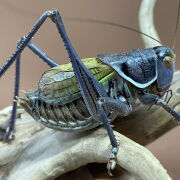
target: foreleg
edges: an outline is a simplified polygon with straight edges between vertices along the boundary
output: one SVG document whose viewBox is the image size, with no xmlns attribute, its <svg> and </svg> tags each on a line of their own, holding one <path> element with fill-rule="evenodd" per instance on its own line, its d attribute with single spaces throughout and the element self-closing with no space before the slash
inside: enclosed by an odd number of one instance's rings
<svg viewBox="0 0 180 180">
<path fill-rule="evenodd" d="M 179 122 L 180 120 L 180 114 L 175 111 L 164 101 L 158 96 L 156 95 L 145 93 L 147 94 L 141 94 L 139 95 L 139 99 L 143 104 L 148 105 L 160 105 L 162 107 L 168 112 Z"/>
</svg>

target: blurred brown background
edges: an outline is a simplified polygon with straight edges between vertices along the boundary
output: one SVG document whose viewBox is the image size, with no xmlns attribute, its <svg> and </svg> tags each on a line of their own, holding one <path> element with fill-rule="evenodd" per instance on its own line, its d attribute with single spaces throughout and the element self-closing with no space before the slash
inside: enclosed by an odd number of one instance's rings
<svg viewBox="0 0 180 180">
<path fill-rule="evenodd" d="M 85 18 L 100 20 L 105 20 L 129 26 L 138 30 L 138 11 L 141 0 L 93 0 L 89 1 L 85 0 L 41 0 L 37 1 L 33 0 L 28 1 L 20 0 L 0 0 L 0 67 L 4 64 L 5 60 L 8 59 L 11 54 L 15 49 L 16 43 L 21 37 L 23 35 L 27 33 L 38 18 L 45 10 L 50 10 L 53 8 L 57 8 L 63 17 Z M 71 21 L 65 19 L 64 22 L 73 45 L 81 58 L 89 57 L 93 57 L 101 53 L 108 53 L 130 51 L 133 49 L 142 49 L 143 45 L 139 34 L 120 28 L 99 24 L 94 24 Z M 180 150 L 180 143 L 178 139 L 180 138 L 179 128 L 176 128 L 148 146 L 148 147 L 157 157 L 168 171 L 172 178 L 176 180 L 180 179 L 180 158 L 179 154 Z M 155 10 L 155 23 L 162 41 L 164 45 L 172 47 L 172 42 L 174 37 L 175 23 L 176 21 L 178 0 L 157 0 L 157 4 Z M 48 56 L 55 60 L 57 63 L 61 64 L 69 61 L 61 40 L 58 35 L 57 31 L 54 24 L 47 20 L 47 21 L 37 34 L 33 40 L 42 50 L 46 52 Z M 27 49 L 26 48 L 22 56 L 21 77 L 21 90 L 36 89 L 37 85 L 42 73 L 49 68 L 40 59 Z M 0 106 L 1 109 L 11 104 L 13 94 L 14 66 L 8 70 L 5 76 L 1 78 L 0 85 L 1 89 Z M 178 70 L 180 67 L 180 53 L 178 50 L 180 47 L 180 34 L 178 29 L 176 40 L 177 68 Z"/>
</svg>

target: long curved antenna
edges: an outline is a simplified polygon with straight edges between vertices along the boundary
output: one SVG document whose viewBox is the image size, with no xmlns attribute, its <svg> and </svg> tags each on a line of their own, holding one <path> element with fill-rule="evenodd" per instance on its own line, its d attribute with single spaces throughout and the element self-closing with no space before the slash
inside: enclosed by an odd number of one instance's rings
<svg viewBox="0 0 180 180">
<path fill-rule="evenodd" d="M 178 9 L 177 17 L 176 21 L 176 25 L 174 34 L 174 38 L 173 42 L 172 49 L 174 49 L 176 40 L 176 36 L 179 23 L 180 11 L 180 0 L 179 0 Z"/>
<path fill-rule="evenodd" d="M 127 29 L 131 31 L 133 31 L 137 33 L 142 34 L 142 35 L 152 39 L 153 40 L 161 44 L 162 46 L 162 44 L 158 38 L 155 38 L 147 33 L 144 33 L 140 31 L 130 27 L 116 23 L 111 22 L 107 21 L 99 20 L 89 19 L 77 18 L 67 17 L 63 17 L 63 19 L 70 21 L 74 21 L 85 22 L 101 24 L 113 26 L 122 28 Z M 27 11 L 23 9 L 12 5 L 11 3 L 4 1 L 3 4 L 4 7 L 5 5 L 7 9 L 8 7 L 12 12 L 12 10 L 16 12 L 17 13 L 22 14 L 23 16 L 25 15 L 29 17 L 31 17 L 37 14 L 35 13 L 30 12 L 32 11 Z"/>
<path fill-rule="evenodd" d="M 135 32 L 143 35 L 149 38 L 150 38 L 155 41 L 161 44 L 162 46 L 162 43 L 158 40 L 151 36 L 147 34 L 135 29 L 128 26 L 123 25 L 116 23 L 111 22 L 102 20 L 86 19 L 80 18 L 64 17 L 63 19 L 70 21 L 77 21 L 81 22 L 94 23 L 100 24 L 113 26 L 118 27 L 119 27 Z"/>
</svg>

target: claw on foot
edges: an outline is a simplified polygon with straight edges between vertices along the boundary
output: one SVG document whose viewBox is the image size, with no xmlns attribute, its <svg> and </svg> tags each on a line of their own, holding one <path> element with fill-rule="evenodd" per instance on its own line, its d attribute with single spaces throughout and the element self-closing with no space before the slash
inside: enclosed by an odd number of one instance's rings
<svg viewBox="0 0 180 180">
<path fill-rule="evenodd" d="M 2 128 L 0 128 L 1 130 L 0 137 L 0 141 L 9 142 L 13 140 L 14 140 L 14 138 L 13 131 L 10 131 L 10 129 L 8 126 L 6 129 Z"/>
<path fill-rule="evenodd" d="M 118 150 L 118 148 L 117 147 L 113 147 L 110 153 L 110 155 L 109 160 L 107 164 L 108 174 L 111 176 L 113 176 L 113 173 L 112 175 L 111 170 L 115 169 L 116 165 L 116 157 Z"/>
</svg>

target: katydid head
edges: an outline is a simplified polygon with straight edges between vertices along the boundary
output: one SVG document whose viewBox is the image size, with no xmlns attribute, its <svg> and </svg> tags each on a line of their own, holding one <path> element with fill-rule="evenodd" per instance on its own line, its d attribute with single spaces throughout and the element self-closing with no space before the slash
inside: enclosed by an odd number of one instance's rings
<svg viewBox="0 0 180 180">
<path fill-rule="evenodd" d="M 175 27 L 173 43 L 172 48 L 168 48 L 163 46 L 158 46 L 153 48 L 157 56 L 157 64 L 156 68 L 157 78 L 155 85 L 153 84 L 151 89 L 153 89 L 154 86 L 158 95 L 162 96 L 167 92 L 171 90 L 168 90 L 170 86 L 172 81 L 175 68 L 175 65 L 176 55 L 174 51 L 175 44 L 179 21 L 180 11 L 180 0 L 179 0 L 177 16 L 176 23 L 176 27 Z"/>
<path fill-rule="evenodd" d="M 166 92 L 170 86 L 170 85 L 172 81 L 175 68 L 175 62 L 176 56 L 173 50 L 169 48 L 162 46 L 152 48 L 154 49 L 157 56 L 157 64 L 156 68 L 157 74 L 157 88 L 159 92 Z"/>
</svg>

